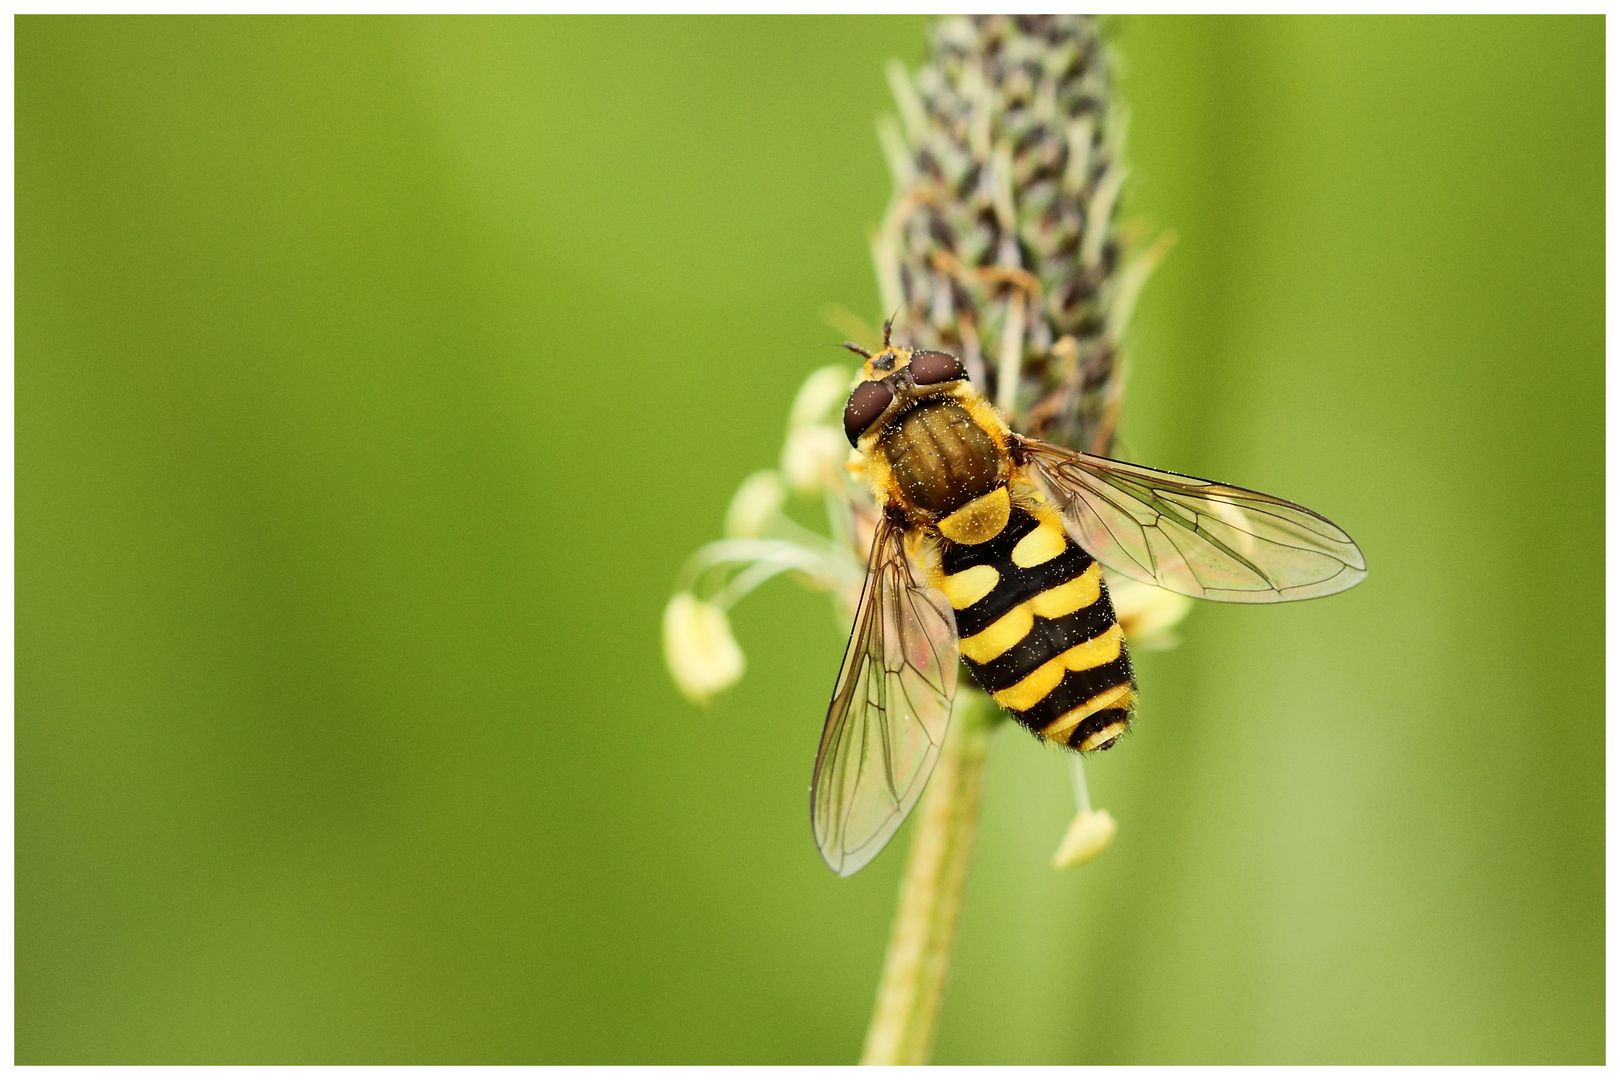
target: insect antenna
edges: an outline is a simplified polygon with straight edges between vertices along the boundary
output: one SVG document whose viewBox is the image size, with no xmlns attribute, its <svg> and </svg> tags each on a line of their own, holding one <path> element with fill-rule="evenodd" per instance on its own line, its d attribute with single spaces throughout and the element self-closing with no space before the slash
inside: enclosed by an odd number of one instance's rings
<svg viewBox="0 0 1620 1080">
<path fill-rule="evenodd" d="M 856 343 L 851 341 L 842 342 L 842 347 L 868 360 L 872 358 L 873 354 Z"/>
</svg>

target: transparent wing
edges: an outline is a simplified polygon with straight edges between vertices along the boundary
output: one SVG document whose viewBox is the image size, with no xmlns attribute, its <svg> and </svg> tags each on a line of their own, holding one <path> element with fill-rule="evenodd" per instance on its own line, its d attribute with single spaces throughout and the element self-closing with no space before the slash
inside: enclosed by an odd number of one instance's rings
<svg viewBox="0 0 1620 1080">
<path fill-rule="evenodd" d="M 942 594 L 916 584 L 905 554 L 902 532 L 884 519 L 875 534 L 867 577 L 820 743 L 811 788 L 812 827 L 818 848 L 830 868 L 842 877 L 852 875 L 876 856 L 899 828 L 921 794 L 943 743 L 955 688 L 957 662 L 955 617 Z"/>
<path fill-rule="evenodd" d="M 1230 602 L 1265 603 L 1312 598 L 1347 590 L 1367 576 L 1364 556 L 1349 535 L 1330 521 L 1301 506 L 1254 491 L 1089 455 L 1037 440 L 1019 440 L 1036 482 L 1060 511 L 1072 537 L 1102 564 L 1121 575 L 1193 597 Z"/>
</svg>

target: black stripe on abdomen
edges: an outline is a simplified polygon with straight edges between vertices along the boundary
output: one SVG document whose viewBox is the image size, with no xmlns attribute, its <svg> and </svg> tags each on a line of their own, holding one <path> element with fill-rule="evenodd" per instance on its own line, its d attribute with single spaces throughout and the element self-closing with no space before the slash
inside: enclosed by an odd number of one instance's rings
<svg viewBox="0 0 1620 1080">
<path fill-rule="evenodd" d="M 942 557 L 942 572 L 953 575 L 977 566 L 992 567 L 998 574 L 997 583 L 990 593 L 965 608 L 956 610 L 957 631 L 961 637 L 969 637 L 982 631 L 1019 604 L 1079 576 L 1090 566 L 1092 559 L 1085 551 L 1072 543 L 1060 556 L 1031 567 L 1018 567 L 1010 556 L 1017 544 L 1037 528 L 1040 522 L 1022 508 L 1014 507 L 1007 524 L 999 535 L 990 541 L 977 545 L 946 544 Z"/>
<path fill-rule="evenodd" d="M 1006 561 L 1019 540 L 1035 529 L 1039 523 L 1034 516 L 1016 505 L 1011 508 L 1007 523 L 996 537 L 982 544 L 969 545 L 946 542 L 941 553 L 941 569 L 944 574 L 951 575 L 977 565 L 994 565 Z"/>
<path fill-rule="evenodd" d="M 996 588 L 980 601 L 957 613 L 958 631 L 961 636 L 970 636 L 982 631 L 1019 604 L 1032 599 L 1083 574 L 1094 560 L 1078 546 L 1071 546 L 1062 554 L 1047 562 L 1026 568 L 1017 567 L 1009 558 L 993 564 L 1001 576 Z"/>
<path fill-rule="evenodd" d="M 1029 709 L 1013 713 L 1018 719 L 1033 730 L 1039 732 L 1070 711 L 1107 690 L 1122 684 L 1133 683 L 1133 675 L 1128 657 L 1122 650 L 1118 659 L 1097 667 L 1081 671 L 1067 671 L 1057 688 Z"/>
<path fill-rule="evenodd" d="M 942 587 L 955 610 L 963 663 L 978 683 L 1027 728 L 1043 738 L 1083 750 L 1106 748 L 1126 729 L 1133 705 L 1135 685 L 1128 654 L 1112 605 L 1093 560 L 1054 522 L 1044 522 L 1028 511 L 1015 505 L 1001 534 L 978 545 L 941 544 Z"/>
<path fill-rule="evenodd" d="M 1022 640 L 994 659 L 982 664 L 964 657 L 964 662 L 981 686 L 991 693 L 1011 687 L 1043 665 L 1074 646 L 1098 637 L 1116 623 L 1116 617 L 1106 596 L 1099 596 L 1098 602 L 1071 614 L 1054 620 L 1035 615 L 1031 630 Z"/>
</svg>

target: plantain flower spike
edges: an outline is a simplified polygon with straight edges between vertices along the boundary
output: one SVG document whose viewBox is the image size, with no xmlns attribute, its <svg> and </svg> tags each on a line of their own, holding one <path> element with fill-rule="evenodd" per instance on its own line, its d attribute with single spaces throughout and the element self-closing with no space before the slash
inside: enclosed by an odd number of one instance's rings
<svg viewBox="0 0 1620 1080">
<path fill-rule="evenodd" d="M 1113 447 L 1124 380 L 1123 343 L 1140 290 L 1174 239 L 1117 223 L 1128 171 L 1123 158 L 1127 119 L 1112 97 L 1112 55 L 1093 16 L 948 16 L 931 24 L 928 61 L 914 72 L 895 60 L 887 72 L 899 117 L 880 121 L 878 135 L 895 187 L 871 246 L 884 315 L 893 316 L 893 340 L 906 347 L 940 349 L 960 357 L 972 380 L 1019 432 L 1105 456 Z M 694 656 L 731 657 L 717 634 L 730 607 L 767 579 L 790 570 L 803 585 L 832 593 L 838 630 L 846 632 L 861 585 L 877 514 L 838 419 L 853 380 L 851 369 L 831 365 L 811 372 L 793 401 L 777 473 L 754 473 L 739 490 L 726 517 L 726 538 L 696 551 L 677 577 L 676 589 L 720 616 L 665 613 L 665 652 L 678 685 L 722 689 L 720 678 L 692 681 Z M 1189 602 L 1159 589 L 1109 577 L 1116 612 L 1133 648 L 1168 647 Z M 1070 865 L 1103 851 L 1114 834 L 1113 818 L 1086 806 L 1064 845 Z M 800 524 L 787 510 L 792 500 L 820 502 L 829 528 L 824 536 Z M 734 664 L 709 668 L 740 678 L 743 658 L 737 649 Z M 879 336 L 867 329 L 856 344 L 875 347 Z M 839 326 L 857 329 L 860 319 L 840 316 Z"/>
<path fill-rule="evenodd" d="M 1168 233 L 1141 250 L 1114 222 L 1128 171 L 1122 157 L 1127 117 L 1112 103 L 1112 57 L 1093 16 L 991 16 L 942 18 L 931 30 L 933 60 L 911 76 L 897 61 L 887 71 L 901 118 L 879 129 L 896 188 L 872 249 L 886 310 L 898 310 L 896 333 L 916 347 L 944 349 L 961 357 L 972 378 L 1020 432 L 1098 454 L 1111 449 L 1123 382 L 1122 343 L 1140 288 L 1173 239 Z"/>
<path fill-rule="evenodd" d="M 728 507 L 725 522 L 725 535 L 732 538 L 757 538 L 763 536 L 773 520 L 781 511 L 786 501 L 787 495 L 779 475 L 771 470 L 762 470 L 752 474 L 743 481 Z"/>
</svg>

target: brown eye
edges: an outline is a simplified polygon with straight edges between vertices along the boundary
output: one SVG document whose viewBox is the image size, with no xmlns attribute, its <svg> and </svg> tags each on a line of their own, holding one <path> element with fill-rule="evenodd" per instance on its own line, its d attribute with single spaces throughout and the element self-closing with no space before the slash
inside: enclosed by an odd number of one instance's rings
<svg viewBox="0 0 1620 1080">
<path fill-rule="evenodd" d="M 895 397 L 892 390 L 886 383 L 867 381 L 855 388 L 850 397 L 844 415 L 846 435 L 852 446 L 856 444 L 861 433 L 882 414 Z"/>
<path fill-rule="evenodd" d="M 909 370 L 916 385 L 928 385 L 964 377 L 965 371 L 959 359 L 946 353 L 935 351 L 924 351 L 913 354 Z"/>
</svg>

